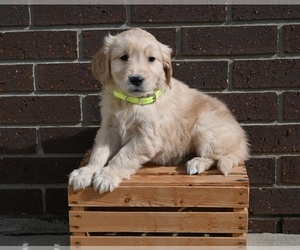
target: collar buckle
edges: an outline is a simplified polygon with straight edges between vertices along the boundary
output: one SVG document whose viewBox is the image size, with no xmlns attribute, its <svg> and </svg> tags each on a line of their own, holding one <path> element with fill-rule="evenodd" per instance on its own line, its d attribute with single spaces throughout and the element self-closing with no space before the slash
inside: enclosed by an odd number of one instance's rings
<svg viewBox="0 0 300 250">
<path fill-rule="evenodd" d="M 154 92 L 153 99 L 153 103 L 156 102 L 157 98 L 157 94 L 155 93 Z"/>
<path fill-rule="evenodd" d="M 142 98 L 138 98 L 138 105 L 140 106 L 144 105 L 142 103 Z"/>
</svg>

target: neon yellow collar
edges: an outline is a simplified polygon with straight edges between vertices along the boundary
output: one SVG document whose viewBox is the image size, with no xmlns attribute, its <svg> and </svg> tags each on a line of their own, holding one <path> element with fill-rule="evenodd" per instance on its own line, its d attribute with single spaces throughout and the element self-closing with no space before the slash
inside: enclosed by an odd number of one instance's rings
<svg viewBox="0 0 300 250">
<path fill-rule="evenodd" d="M 154 94 L 146 97 L 137 97 L 129 96 L 117 90 L 115 90 L 113 94 L 114 94 L 114 96 L 122 100 L 124 100 L 131 103 L 141 105 L 146 105 L 154 103 L 156 100 L 157 99 L 162 95 L 162 91 L 161 90 L 157 90 Z"/>
</svg>

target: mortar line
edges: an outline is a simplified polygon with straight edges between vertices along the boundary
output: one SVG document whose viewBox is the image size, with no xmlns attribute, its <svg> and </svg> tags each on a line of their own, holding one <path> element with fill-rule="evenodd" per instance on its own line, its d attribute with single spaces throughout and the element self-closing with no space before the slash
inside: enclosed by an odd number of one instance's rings
<svg viewBox="0 0 300 250">
<path fill-rule="evenodd" d="M 284 28 L 284 25 L 279 25 L 278 28 L 278 45 L 277 50 L 278 50 L 277 52 L 279 56 L 282 55 L 284 55 L 284 30 L 283 32 Z"/>
<path fill-rule="evenodd" d="M 233 69 L 233 64 L 234 60 L 228 60 L 228 64 L 227 68 L 228 66 L 227 73 L 227 91 L 230 91 L 228 92 L 233 93 L 234 88 L 233 85 L 233 74 L 234 76 Z"/>
<path fill-rule="evenodd" d="M 35 94 L 38 92 L 39 88 L 38 71 L 38 68 L 37 70 L 38 64 L 34 63 L 33 63 L 32 67 L 33 73 L 33 82 L 34 92 L 32 94 L 36 95 Z"/>
<path fill-rule="evenodd" d="M 77 34 L 76 39 L 77 39 L 76 43 L 77 47 L 77 60 L 80 61 L 81 61 L 81 60 L 83 57 L 83 49 L 81 45 L 82 45 L 82 41 L 81 40 L 82 36 L 82 32 L 81 30 L 77 30 Z"/>
<path fill-rule="evenodd" d="M 284 119 L 284 94 L 283 92 L 279 92 L 278 95 L 278 119 L 277 117 L 278 121 L 278 122 L 282 122 L 286 121 Z"/>
<path fill-rule="evenodd" d="M 2 154 L 1 153 L 0 158 L 6 158 L 11 159 L 9 158 L 21 159 L 25 159 L 23 158 L 30 159 L 35 159 L 54 158 L 54 159 L 61 158 L 80 158 L 84 157 L 85 153 L 79 153 L 73 154 L 69 153 L 67 154 L 63 153 L 61 154 L 47 153 L 42 155 L 30 154 L 18 154 L 14 155 L 10 154 Z M 262 154 L 252 153 L 251 152 L 250 159 L 257 159 L 270 158 L 279 159 L 282 157 L 300 157 L 300 152 L 296 153 L 284 153 L 278 152 L 280 153 L 264 153 Z"/>
<path fill-rule="evenodd" d="M 132 27 L 131 16 L 132 16 L 131 13 L 131 5 L 125 5 L 126 17 L 126 21 L 122 27 L 125 28 Z"/>
<path fill-rule="evenodd" d="M 56 189 L 67 188 L 67 183 L 60 183 L 58 184 L 0 184 L 0 188 L 1 190 L 16 189 L 41 189 L 39 190 L 50 188 Z M 45 203 L 42 205 L 45 206 L 46 204 L 46 200 L 45 198 Z"/>
<path fill-rule="evenodd" d="M 61 158 L 65 159 L 70 158 L 82 158 L 85 154 L 86 153 L 76 154 L 64 154 L 66 153 L 58 154 L 45 153 L 43 154 L 18 154 L 14 155 L 10 154 L 4 154 L 0 155 L 0 158 L 6 158 L 11 159 L 9 158 L 20 159 L 37 159 L 52 158 L 54 159 Z M 92 148 L 92 145 L 91 146 Z"/>
<path fill-rule="evenodd" d="M 276 159 L 275 164 L 275 184 L 279 185 L 283 183 L 280 182 L 282 181 L 281 174 L 282 169 L 281 164 L 281 159 L 282 155 Z"/>
<path fill-rule="evenodd" d="M 37 142 L 36 140 L 37 146 L 36 155 L 40 155 L 44 156 L 44 152 L 42 144 L 41 134 L 40 131 L 41 133 L 39 126 L 36 130 L 36 138 Z"/>
<path fill-rule="evenodd" d="M 29 17 L 28 15 L 29 19 L 29 25 L 28 29 L 33 26 L 34 21 L 33 20 L 33 6 L 32 5 L 28 5 L 28 13 Z"/>
<path fill-rule="evenodd" d="M 175 42 L 176 49 L 174 58 L 177 58 L 171 61 L 173 62 L 176 62 L 178 56 L 182 55 L 182 28 L 180 27 L 178 27 L 176 31 L 176 44 Z"/>
<path fill-rule="evenodd" d="M 226 15 L 226 24 L 225 22 L 226 26 L 228 25 L 231 25 L 232 21 L 232 6 L 231 4 L 227 4 L 226 7 L 227 10 Z"/>
<path fill-rule="evenodd" d="M 88 124 L 85 123 L 87 123 L 86 121 L 87 109 L 85 101 L 86 102 L 85 100 L 87 96 L 85 95 L 80 95 L 79 98 L 80 96 L 80 101 L 81 117 L 81 125 L 82 127 Z"/>
<path fill-rule="evenodd" d="M 120 30 L 125 28 L 134 27 L 139 27 L 143 29 L 155 28 L 160 29 L 174 28 L 179 27 L 188 28 L 203 27 L 201 28 L 217 27 L 221 27 L 225 25 L 227 27 L 249 27 L 262 26 L 295 25 L 299 25 L 300 19 L 282 20 L 260 20 L 238 21 L 233 21 L 229 15 L 231 15 L 230 10 L 226 15 L 228 16 L 225 21 L 209 22 L 200 22 L 188 23 L 184 22 L 164 23 L 133 23 L 129 21 L 131 16 L 131 10 L 129 10 L 127 15 L 126 13 L 127 19 L 125 23 L 117 24 L 101 24 L 101 26 L 98 24 L 59 25 L 50 26 L 34 26 L 33 17 L 30 16 L 31 20 L 30 25 L 31 23 L 30 29 L 22 27 L 1 27 L 0 32 L 8 33 L 17 32 L 15 33 L 22 32 L 57 31 L 72 31 L 76 32 L 78 29 L 87 30 L 87 31 L 92 30 L 96 31 L 105 30 Z M 30 11 L 30 15 L 32 15 L 32 11 Z"/>
<path fill-rule="evenodd" d="M 41 203 L 42 209 L 42 213 L 43 215 L 47 214 L 47 203 L 46 198 L 47 200 L 46 195 L 46 188 L 44 187 L 40 187 L 41 193 L 41 201 L 42 205 Z"/>
<path fill-rule="evenodd" d="M 192 61 L 190 62 L 197 61 L 225 61 L 230 60 L 249 61 L 253 60 L 258 61 L 263 61 L 280 60 L 278 59 L 285 60 L 300 60 L 300 53 L 293 53 L 293 55 L 289 54 L 279 54 L 281 55 L 273 54 L 257 54 L 249 55 L 251 54 L 245 55 L 232 55 L 228 56 L 228 55 L 215 56 L 211 55 L 203 56 L 186 56 L 178 55 L 172 60 L 173 62 L 180 61 Z M 41 64 L 79 64 L 90 63 L 92 59 L 80 59 L 80 60 L 72 58 L 73 59 L 35 59 L 5 60 L 6 59 L 1 60 L 0 65 L 5 65 L 3 66 L 11 65 L 15 66 L 18 65 Z"/>
</svg>

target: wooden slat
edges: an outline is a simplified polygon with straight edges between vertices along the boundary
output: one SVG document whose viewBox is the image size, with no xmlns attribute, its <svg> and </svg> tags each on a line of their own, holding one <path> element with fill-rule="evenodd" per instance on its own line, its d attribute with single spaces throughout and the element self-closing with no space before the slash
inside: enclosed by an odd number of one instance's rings
<svg viewBox="0 0 300 250">
<path fill-rule="evenodd" d="M 195 175 L 191 176 L 185 175 L 147 175 L 146 177 L 142 175 L 134 175 L 128 180 L 123 180 L 119 186 L 143 186 L 147 187 L 152 186 L 216 186 L 220 187 L 237 186 L 241 186 L 248 187 L 249 179 L 244 175 L 231 175 L 227 176 L 217 175 L 199 175 L 201 176 Z"/>
<path fill-rule="evenodd" d="M 145 179 L 145 176 L 139 175 L 133 175 L 130 180 L 122 180 L 121 186 L 134 186 L 138 185 L 151 186 L 205 186 L 203 185 L 210 186 L 217 186 L 221 187 L 226 186 L 248 186 L 248 178 L 243 175 L 237 175 L 235 176 L 231 175 L 227 176 L 217 175 L 205 175 L 201 176 L 195 175 L 191 176 L 185 175 L 157 175 L 159 176 L 152 175 L 148 175 Z"/>
<path fill-rule="evenodd" d="M 147 165 L 137 171 L 136 175 L 187 175 L 186 168 L 186 166 L 181 164 L 182 165 L 175 166 L 171 166 L 151 165 Z M 241 165 L 233 167 L 232 172 L 231 170 L 230 175 L 247 175 L 246 170 L 244 164 L 241 164 Z M 198 176 L 209 175 L 222 175 L 220 171 L 217 169 L 211 169 L 207 171 Z"/>
<path fill-rule="evenodd" d="M 93 190 L 91 187 L 83 190 L 75 191 L 70 187 L 68 191 L 69 203 L 70 206 L 101 207 L 105 206 L 112 207 L 125 207 L 129 206 L 144 207 L 213 207 L 236 208 L 243 208 L 248 206 L 248 187 L 229 187 L 225 188 L 213 187 L 172 187 L 137 187 L 131 186 L 133 187 L 120 186 L 112 192 L 109 192 L 101 195 Z"/>
<path fill-rule="evenodd" d="M 230 237 L 156 237 L 146 236 L 148 237 L 137 236 L 121 237 L 123 236 L 111 237 L 96 236 L 88 237 L 79 237 L 71 236 L 71 245 L 76 246 L 240 246 L 246 246 L 246 238 Z M 243 250 L 243 248 L 239 248 L 239 250 Z"/>
<path fill-rule="evenodd" d="M 84 212 L 70 211 L 70 230 L 73 232 L 179 232 L 212 233 L 238 233 L 247 232 L 247 213 L 243 212 L 216 212 L 212 213 L 208 212 L 130 212 L 132 213 L 124 212 Z"/>
</svg>

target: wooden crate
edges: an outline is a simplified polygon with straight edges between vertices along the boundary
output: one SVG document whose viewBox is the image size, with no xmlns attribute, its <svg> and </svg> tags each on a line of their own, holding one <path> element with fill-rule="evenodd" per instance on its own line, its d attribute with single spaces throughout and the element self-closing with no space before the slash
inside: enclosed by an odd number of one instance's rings
<svg viewBox="0 0 300 250">
<path fill-rule="evenodd" d="M 216 170 L 210 170 L 201 175 L 186 176 L 185 166 L 147 166 L 143 168 L 129 180 L 124 180 L 119 187 L 112 192 L 100 195 L 91 188 L 75 192 L 70 186 L 68 192 L 70 210 L 69 218 L 72 246 L 245 246 L 247 240 L 249 192 L 247 172 L 244 165 L 236 166 L 230 175 L 225 177 Z"/>
</svg>

